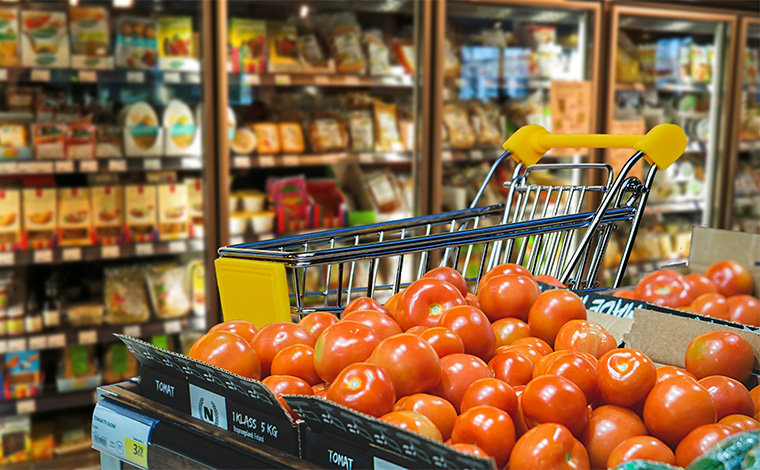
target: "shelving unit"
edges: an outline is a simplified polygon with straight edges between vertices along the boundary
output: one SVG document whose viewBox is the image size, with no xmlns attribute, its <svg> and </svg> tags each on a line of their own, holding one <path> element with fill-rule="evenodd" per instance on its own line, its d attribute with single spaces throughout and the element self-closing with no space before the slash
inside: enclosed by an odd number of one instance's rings
<svg viewBox="0 0 760 470">
<path fill-rule="evenodd" d="M 51 412 L 78 408 L 82 408 L 94 405 L 97 399 L 95 390 L 88 390 L 76 392 L 64 393 L 59 393 L 54 390 L 50 390 L 37 397 L 9 400 L 0 402 L 0 417 Z"/>
<path fill-rule="evenodd" d="M 303 86 L 365 88 L 413 88 L 413 80 L 411 76 L 405 75 L 372 76 L 360 75 L 293 74 L 284 73 L 276 74 L 238 74 L 228 73 L 228 85 L 274 86 L 280 87 Z"/>
<path fill-rule="evenodd" d="M 106 173 L 146 172 L 157 171 L 199 171 L 203 169 L 203 160 L 196 157 L 157 157 L 155 158 L 126 158 L 73 160 L 67 159 L 20 161 L 12 162 L 0 161 L 0 175 L 7 175 L 11 176 L 26 175 L 75 174 Z"/>
</svg>

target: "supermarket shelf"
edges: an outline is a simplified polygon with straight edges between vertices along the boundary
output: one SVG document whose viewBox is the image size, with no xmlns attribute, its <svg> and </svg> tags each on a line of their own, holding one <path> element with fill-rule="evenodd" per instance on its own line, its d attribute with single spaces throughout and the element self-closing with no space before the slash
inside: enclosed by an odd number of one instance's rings
<svg viewBox="0 0 760 470">
<path fill-rule="evenodd" d="M 646 83 L 642 82 L 619 82 L 615 84 L 616 91 L 642 91 L 655 90 L 667 92 L 686 92 L 711 93 L 713 89 L 712 84 L 704 83 L 694 83 L 692 84 L 666 81 L 659 81 L 655 82 L 650 82 Z"/>
<path fill-rule="evenodd" d="M 508 76 L 504 78 L 492 77 L 473 77 L 477 82 L 473 84 L 468 83 L 468 78 L 446 78 L 444 83 L 448 86 L 453 86 L 459 88 L 468 87 L 472 85 L 494 89 L 499 88 L 504 88 L 530 90 L 547 90 L 551 88 L 551 84 L 553 80 L 563 80 L 558 78 L 533 78 L 517 76 Z"/>
<path fill-rule="evenodd" d="M 409 164 L 412 159 L 412 152 L 376 152 L 360 153 L 341 152 L 335 153 L 308 155 L 277 155 L 243 156 L 233 155 L 232 160 L 232 167 L 236 169 L 315 166 L 346 163 L 356 163 L 369 165 L 394 163 Z"/>
<path fill-rule="evenodd" d="M 740 207 L 755 206 L 760 204 L 760 193 L 751 195 L 741 196 L 735 197 L 734 204 L 735 207 Z"/>
<path fill-rule="evenodd" d="M 408 75 L 371 76 L 353 75 L 302 74 L 241 74 L 229 73 L 228 78 L 230 85 L 271 86 L 314 86 L 337 87 L 378 87 L 411 88 L 413 84 L 413 77 Z"/>
<path fill-rule="evenodd" d="M 126 69 L 104 70 L 54 69 L 15 67 L 17 68 L 0 68 L 0 81 L 42 83 L 95 83 L 99 84 L 118 83 L 124 83 L 137 85 L 155 83 L 185 85 L 201 85 L 201 72 L 177 72 L 153 70 L 130 70 Z"/>
<path fill-rule="evenodd" d="M 167 334 L 174 334 L 189 330 L 201 330 L 205 328 L 204 319 L 196 317 L 161 321 L 121 326 L 109 325 L 76 327 L 72 326 L 42 333 L 30 334 L 0 339 L 0 354 L 29 350 L 60 349 L 70 345 L 109 343 L 115 340 L 112 334 L 119 333 L 138 338 L 148 338 L 152 336 Z"/>
<path fill-rule="evenodd" d="M 86 450 L 64 455 L 56 456 L 49 459 L 32 460 L 7 465 L 3 467 L 8 470 L 68 470 L 101 469 L 100 453 L 92 449 Z"/>
<path fill-rule="evenodd" d="M 756 140 L 758 141 L 743 141 L 739 142 L 739 151 L 742 152 L 747 152 L 756 151 L 760 150 L 760 140 Z"/>
<path fill-rule="evenodd" d="M 167 241 L 139 243 L 129 243 L 114 245 L 71 247 L 62 247 L 49 249 L 9 252 L 0 253 L 0 266 L 19 266 L 23 265 L 61 263 L 142 257 L 201 252 L 205 249 L 203 240 L 199 239 Z"/>
<path fill-rule="evenodd" d="M 36 413 L 50 412 L 90 406 L 96 404 L 96 390 L 92 390 L 64 393 L 57 393 L 53 387 L 37 397 L 5 401 L 0 402 L 0 417 Z"/>
<path fill-rule="evenodd" d="M 203 159 L 196 157 L 163 157 L 159 158 L 131 158 L 72 160 L 67 159 L 0 162 L 0 175 L 39 175 L 48 174 L 97 173 L 161 171 L 198 170 L 203 169 Z"/>
<path fill-rule="evenodd" d="M 671 213 L 700 212 L 704 210 L 704 204 L 702 200 L 693 200 L 670 202 L 652 203 L 648 203 L 645 208 L 645 215 L 658 215 Z"/>
</svg>

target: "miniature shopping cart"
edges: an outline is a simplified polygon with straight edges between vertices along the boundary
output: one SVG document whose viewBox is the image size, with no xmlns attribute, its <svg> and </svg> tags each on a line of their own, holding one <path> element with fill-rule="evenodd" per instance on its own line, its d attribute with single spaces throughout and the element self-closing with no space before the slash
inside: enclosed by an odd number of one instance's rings
<svg viewBox="0 0 760 470">
<path fill-rule="evenodd" d="M 215 264 L 224 319 L 247 319 L 261 325 L 275 321 L 288 321 L 315 311 L 341 312 L 352 299 L 364 295 L 382 302 L 435 266 L 448 266 L 462 272 L 474 292 L 482 275 L 497 264 L 511 261 L 525 266 L 535 275 L 549 274 L 574 289 L 597 288 L 601 263 L 613 231 L 626 224 L 629 228 L 612 286 L 617 287 L 622 280 L 646 203 L 657 169 L 665 169 L 681 156 L 686 146 L 686 135 L 677 125 L 658 125 L 644 136 L 585 135 L 553 135 L 539 126 L 524 126 L 502 145 L 505 151 L 492 165 L 469 209 L 344 229 L 332 230 L 266 241 L 221 247 Z M 552 148 L 582 148 L 629 148 L 636 151 L 615 177 L 610 165 L 593 163 L 538 165 L 540 158 Z M 534 172 L 549 170 L 601 171 L 603 184 L 536 184 L 530 179 Z M 504 183 L 507 198 L 503 204 L 479 207 L 480 200 L 497 169 L 508 156 L 517 162 L 510 182 Z M 629 173 L 640 160 L 646 160 L 650 165 L 643 182 Z M 593 193 L 601 201 L 594 212 L 585 208 Z"/>
</svg>

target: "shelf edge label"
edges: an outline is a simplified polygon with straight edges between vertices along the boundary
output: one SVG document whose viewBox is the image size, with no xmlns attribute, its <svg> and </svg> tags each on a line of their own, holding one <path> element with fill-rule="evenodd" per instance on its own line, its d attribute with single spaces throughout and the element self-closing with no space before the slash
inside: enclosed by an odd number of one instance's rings
<svg viewBox="0 0 760 470">
<path fill-rule="evenodd" d="M 148 469 L 148 457 L 150 438 L 151 433 L 157 421 L 146 416 L 108 404 L 97 403 L 93 412 L 92 427 L 92 448 L 144 469 Z"/>
</svg>

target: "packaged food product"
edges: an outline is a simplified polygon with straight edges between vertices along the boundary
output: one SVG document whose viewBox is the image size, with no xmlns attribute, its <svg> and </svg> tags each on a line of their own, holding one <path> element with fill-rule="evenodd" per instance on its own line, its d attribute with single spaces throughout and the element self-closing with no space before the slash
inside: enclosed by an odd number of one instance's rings
<svg viewBox="0 0 760 470">
<path fill-rule="evenodd" d="M 126 112 L 124 124 L 130 138 L 130 144 L 134 144 L 138 152 L 147 150 L 151 148 L 156 144 L 159 135 L 158 118 L 153 108 L 148 104 L 144 102 L 139 102 L 130 106 Z"/>
<path fill-rule="evenodd" d="M 5 94 L 6 98 L 6 104 L 8 111 L 13 112 L 32 113 L 34 110 L 39 90 L 35 88 L 7 86 Z"/>
<path fill-rule="evenodd" d="M 363 33 L 363 41 L 365 45 L 369 64 L 369 75 L 386 75 L 390 73 L 389 50 L 383 40 L 382 30 L 371 30 Z"/>
<path fill-rule="evenodd" d="M 121 127 L 109 125 L 97 125 L 95 128 L 95 156 L 98 158 L 119 158 L 123 157 L 122 144 L 122 140 L 123 132 Z"/>
<path fill-rule="evenodd" d="M 78 103 L 72 103 L 70 104 L 64 104 L 59 110 L 57 114 L 57 121 L 64 123 L 87 124 L 91 124 L 91 118 L 83 118 L 82 109 L 81 105 Z"/>
<path fill-rule="evenodd" d="M 307 228 L 308 224 L 310 206 L 308 194 L 306 190 L 306 184 L 304 175 L 298 175 L 294 176 L 281 178 L 268 178 L 266 183 L 267 193 L 280 218 L 278 231 L 289 231 L 297 229 L 297 227 Z"/>
<path fill-rule="evenodd" d="M 63 93 L 58 94 L 44 93 L 36 93 L 35 113 L 36 121 L 41 123 L 46 122 L 52 122 L 57 121 L 58 114 L 65 105 L 66 98 Z"/>
<path fill-rule="evenodd" d="M 144 322 L 148 320 L 150 315 L 145 283 L 146 271 L 143 267 L 132 265 L 130 266 L 105 268 L 105 322 L 109 324 L 123 324 Z"/>
<path fill-rule="evenodd" d="M 115 54 L 117 67 L 150 69 L 156 67 L 158 60 L 156 26 L 155 20 L 149 17 L 121 16 L 116 17 L 116 26 L 117 32 Z"/>
<path fill-rule="evenodd" d="M 9 352 L 4 355 L 4 372 L 6 399 L 19 399 L 32 397 L 40 394 L 42 390 L 43 379 L 40 361 L 40 350 L 27 350 L 25 351 Z"/>
<path fill-rule="evenodd" d="M 375 128 L 376 150 L 381 152 L 392 151 L 402 151 L 403 148 L 399 134 L 398 126 L 396 105 L 384 103 L 380 101 L 374 101 L 374 120 Z"/>
<path fill-rule="evenodd" d="M 702 83 L 711 81 L 711 62 L 709 58 L 708 46 L 692 45 L 691 50 L 691 80 L 694 82 L 700 82 Z"/>
<path fill-rule="evenodd" d="M 394 43 L 394 48 L 397 58 L 404 68 L 407 74 L 414 75 L 416 67 L 414 42 L 407 40 L 401 40 Z"/>
<path fill-rule="evenodd" d="M 138 363 L 135 357 L 129 352 L 124 344 L 120 342 L 108 344 L 105 354 L 104 361 L 103 379 L 105 383 L 115 383 L 127 380 L 139 374 Z"/>
<path fill-rule="evenodd" d="M 485 103 L 474 103 L 471 108 L 473 113 L 473 121 L 476 125 L 478 140 L 479 143 L 485 146 L 499 146 L 502 142 L 502 136 L 499 130 L 499 122 L 493 118 L 498 118 L 498 110 Z"/>
<path fill-rule="evenodd" d="M 93 217 L 93 225 L 97 242 L 103 245 L 107 245 L 120 243 L 123 238 L 124 206 L 124 192 L 122 186 L 96 186 L 91 189 L 91 202 Z"/>
<path fill-rule="evenodd" d="M 0 160 L 12 159 L 31 158 L 31 149 L 29 145 L 29 137 L 26 125 L 17 123 L 0 123 Z"/>
<path fill-rule="evenodd" d="M 235 135 L 235 131 L 237 127 L 237 122 L 236 117 L 231 107 L 227 106 L 227 134 L 229 140 L 233 140 Z M 200 118 L 199 121 L 200 123 Z"/>
<path fill-rule="evenodd" d="M 444 41 L 444 48 L 443 52 L 444 62 L 444 76 L 447 78 L 456 78 L 460 76 L 461 72 L 461 66 L 457 52 L 448 37 Z"/>
<path fill-rule="evenodd" d="M 180 16 L 178 17 L 159 17 L 157 21 L 158 33 L 158 45 L 159 67 L 162 70 L 191 70 L 196 68 L 194 59 L 196 55 L 193 48 L 193 39 L 192 18 L 188 16 Z"/>
<path fill-rule="evenodd" d="M 186 150 L 192 145 L 196 135 L 196 126 L 192 112 L 188 106 L 183 102 L 177 99 L 171 99 L 167 105 L 163 114 L 163 124 L 166 129 L 167 137 L 173 146 L 179 150 Z"/>
<path fill-rule="evenodd" d="M 206 312 L 205 277 L 205 263 L 201 260 L 196 260 L 188 263 L 188 268 L 191 278 L 192 309 L 195 316 L 205 317 Z"/>
<path fill-rule="evenodd" d="M 22 65 L 26 67 L 36 67 L 65 68 L 70 66 L 70 58 L 67 16 L 65 12 L 55 11 L 24 10 L 21 14 L 21 25 Z"/>
<path fill-rule="evenodd" d="M 247 213 L 245 212 L 234 212 L 230 214 L 229 228 L 230 236 L 241 236 L 245 233 L 246 229 Z"/>
<path fill-rule="evenodd" d="M 151 185 L 129 185 L 124 187 L 125 215 L 125 222 L 127 230 L 127 241 L 131 241 L 137 243 L 154 241 L 156 236 L 156 228 L 157 220 L 156 207 L 157 201 L 156 192 L 156 187 Z"/>
<path fill-rule="evenodd" d="M 187 239 L 189 236 L 188 193 L 188 187 L 184 184 L 171 183 L 159 185 L 158 190 L 158 205 L 159 209 L 158 224 L 158 234 L 160 240 L 168 240 Z"/>
<path fill-rule="evenodd" d="M 66 156 L 70 159 L 85 159 L 94 158 L 95 154 L 95 127 L 91 125 L 83 125 L 69 124 L 66 128 Z"/>
<path fill-rule="evenodd" d="M 262 211 L 258 212 L 253 212 L 249 214 L 253 234 L 268 234 L 274 232 L 274 223 L 276 215 L 274 211 Z"/>
<path fill-rule="evenodd" d="M 153 309 L 157 317 L 163 319 L 177 318 L 188 315 L 191 309 L 190 286 L 187 267 L 174 264 L 155 266 L 148 275 L 149 292 Z"/>
<path fill-rule="evenodd" d="M 110 22 L 108 10 L 102 7 L 71 7 L 69 12 L 71 32 L 72 68 L 112 68 L 113 60 L 110 54 Z"/>
<path fill-rule="evenodd" d="M 22 196 L 24 220 L 23 229 L 28 245 L 29 249 L 41 249 L 52 248 L 54 244 L 56 233 L 57 211 L 56 190 L 53 188 L 28 188 L 23 190 Z"/>
<path fill-rule="evenodd" d="M 32 428 L 30 415 L 10 415 L 2 418 L 0 422 L 0 455 L 0 464 L 7 465 L 28 460 L 31 453 L 31 434 Z M 8 399 L 13 398 L 9 396 Z"/>
<path fill-rule="evenodd" d="M 349 125 L 349 131 L 351 142 L 351 150 L 354 152 L 370 152 L 374 150 L 374 132 L 371 112 L 367 109 L 356 110 L 350 111 L 348 115 Z"/>
<path fill-rule="evenodd" d="M 300 124 L 295 122 L 284 122 L 278 124 L 282 152 L 288 154 L 300 154 L 305 151 L 305 147 L 303 133 Z"/>
<path fill-rule="evenodd" d="M 256 134 L 253 130 L 246 128 L 238 128 L 235 132 L 234 138 L 230 142 L 231 149 L 237 154 L 244 155 L 248 155 L 254 152 L 257 146 L 257 138 Z"/>
<path fill-rule="evenodd" d="M 268 53 L 268 72 L 273 73 L 296 73 L 301 71 L 301 64 L 299 58 L 297 41 L 298 37 L 296 26 L 292 23 L 274 22 L 271 21 L 266 23 L 267 31 Z"/>
<path fill-rule="evenodd" d="M 314 73 L 318 72 L 335 73 L 334 63 L 327 55 L 319 36 L 313 32 L 303 32 L 299 35 L 297 44 L 299 56 L 302 66 L 304 72 L 309 72 Z"/>
<path fill-rule="evenodd" d="M 19 27 L 18 8 L 12 7 L 4 7 L 0 9 L 0 40 L 0 67 L 13 67 L 18 66 L 20 61 L 19 40 Z"/>
<path fill-rule="evenodd" d="M 46 124 L 32 124 L 32 130 L 34 145 L 34 151 L 37 159 L 61 159 L 66 157 L 66 148 L 65 144 L 66 130 L 66 125 L 57 123 L 48 123 Z"/>
<path fill-rule="evenodd" d="M 97 371 L 94 345 L 71 345 L 64 348 L 63 357 L 63 369 L 61 375 L 62 378 L 85 377 L 94 375 Z"/>
<path fill-rule="evenodd" d="M 455 104 L 445 104 L 443 111 L 443 120 L 447 128 L 451 145 L 454 148 L 472 148 L 475 143 L 475 134 L 470 124 L 467 111 L 462 106 Z"/>
<path fill-rule="evenodd" d="M 21 229 L 21 192 L 17 189 L 12 189 L 0 188 L 0 252 L 9 251 L 14 251 L 22 248 Z M 5 310 L 4 302 L 0 301 L 0 310 Z"/>
<path fill-rule="evenodd" d="M 383 171 L 367 176 L 365 182 L 368 191 L 371 197 L 377 211 L 381 213 L 387 213 L 399 211 L 403 208 L 403 202 L 395 176 L 390 171 Z"/>
<path fill-rule="evenodd" d="M 75 246 L 88 245 L 92 244 L 92 239 L 91 235 L 92 225 L 90 192 L 89 188 L 58 188 L 58 244 L 61 246 Z"/>
<path fill-rule="evenodd" d="M 204 205 L 203 182 L 202 178 L 191 178 L 184 180 L 187 187 L 190 226 L 190 234 L 192 238 L 202 238 L 204 235 Z"/>
<path fill-rule="evenodd" d="M 253 128 L 256 135 L 256 145 L 259 154 L 268 155 L 281 153 L 281 147 L 279 131 L 277 125 L 273 123 L 268 122 L 266 123 L 258 123 L 253 125 Z"/>
<path fill-rule="evenodd" d="M 360 40 L 360 31 L 356 15 L 352 13 L 339 13 L 335 14 L 322 16 L 315 21 L 321 27 L 328 39 L 337 63 L 337 72 L 344 74 L 363 74 L 366 69 L 366 63 Z"/>
<path fill-rule="evenodd" d="M 345 125 L 336 113 L 326 112 L 315 113 L 309 130 L 311 145 L 315 152 L 324 152 L 345 151 L 347 148 L 347 131 Z"/>
<path fill-rule="evenodd" d="M 105 308 L 102 302 L 88 302 L 69 305 L 66 312 L 67 312 L 68 323 L 72 326 L 78 327 L 87 326 L 97 326 L 103 324 L 104 312 Z"/>
<path fill-rule="evenodd" d="M 266 62 L 267 64 L 266 21 L 234 17 L 230 19 L 228 38 L 228 53 L 230 70 L 234 73 L 247 73 L 262 74 L 267 72 Z"/>
</svg>

